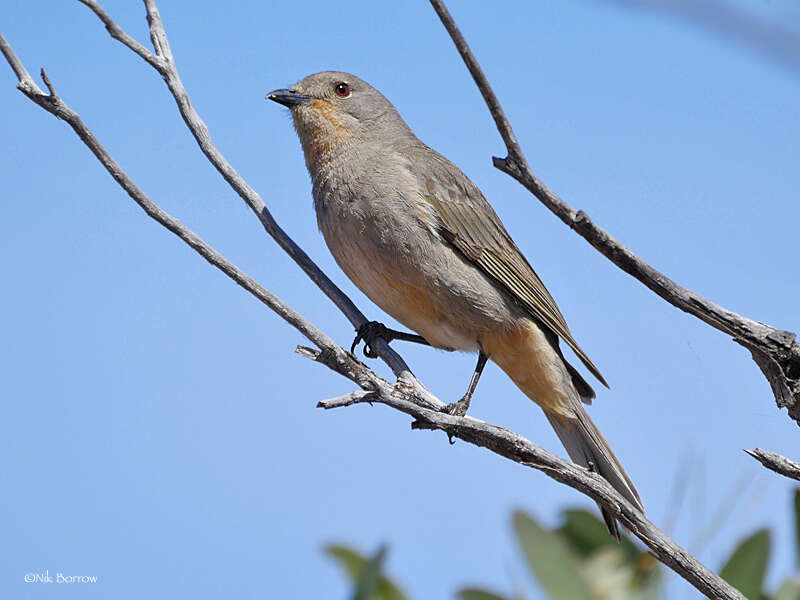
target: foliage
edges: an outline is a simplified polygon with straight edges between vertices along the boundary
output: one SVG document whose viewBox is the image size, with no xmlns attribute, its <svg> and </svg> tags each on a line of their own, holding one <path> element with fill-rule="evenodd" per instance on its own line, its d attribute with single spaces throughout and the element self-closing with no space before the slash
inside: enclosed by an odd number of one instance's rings
<svg viewBox="0 0 800 600">
<path fill-rule="evenodd" d="M 547 528 L 522 511 L 516 511 L 513 516 L 514 531 L 531 574 L 547 597 L 553 600 L 658 600 L 663 597 L 663 571 L 659 562 L 648 552 L 639 548 L 630 537 L 623 535 L 621 543 L 615 542 L 601 520 L 586 510 L 567 510 L 562 513 L 562 523 L 557 528 Z M 785 580 L 772 595 L 764 590 L 765 577 L 771 554 L 771 533 L 761 528 L 739 543 L 721 569 L 720 575 L 750 600 L 800 600 L 800 580 L 791 577 Z M 387 548 L 381 547 L 372 558 L 363 557 L 353 550 L 342 546 L 328 546 L 325 551 L 337 560 L 346 570 L 354 585 L 352 600 L 404 600 L 408 599 L 394 583 L 380 572 Z M 505 596 L 479 588 L 472 587 L 458 590 L 457 600 L 510 600 Z M 793 503 L 798 566 L 800 564 L 800 489 L 795 491 Z"/>
<path fill-rule="evenodd" d="M 722 569 L 720 575 L 750 600 L 759 600 L 763 597 L 762 590 L 770 552 L 770 532 L 764 528 L 757 531 L 739 544 Z"/>
<path fill-rule="evenodd" d="M 764 581 L 771 552 L 771 533 L 765 529 L 761 529 L 744 539 L 735 549 L 720 571 L 721 576 L 750 600 L 800 600 L 800 580 L 792 577 L 786 579 L 778 588 L 774 595 L 768 594 L 764 589 Z M 793 507 L 795 523 L 795 533 L 796 553 L 798 564 L 800 564 L 800 488 L 794 492 Z"/>
<path fill-rule="evenodd" d="M 371 558 L 364 557 L 352 549 L 339 545 L 329 545 L 324 548 L 326 553 L 337 561 L 344 569 L 354 585 L 352 600 L 408 600 L 407 596 L 401 591 L 397 585 L 381 573 L 384 559 L 387 551 L 386 546 L 381 546 Z"/>
</svg>

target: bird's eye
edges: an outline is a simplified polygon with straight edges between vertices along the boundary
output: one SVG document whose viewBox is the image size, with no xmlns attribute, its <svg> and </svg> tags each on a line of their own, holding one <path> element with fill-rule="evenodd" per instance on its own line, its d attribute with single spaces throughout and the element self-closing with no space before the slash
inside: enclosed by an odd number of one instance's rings
<svg viewBox="0 0 800 600">
<path fill-rule="evenodd" d="M 335 90 L 336 95 L 343 98 L 350 96 L 350 89 L 347 83 L 342 82 L 336 85 Z"/>
</svg>

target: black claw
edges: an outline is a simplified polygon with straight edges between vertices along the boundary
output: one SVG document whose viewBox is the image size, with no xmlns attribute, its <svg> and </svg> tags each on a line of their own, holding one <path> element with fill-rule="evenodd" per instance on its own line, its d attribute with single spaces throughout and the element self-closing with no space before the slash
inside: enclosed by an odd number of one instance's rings
<svg viewBox="0 0 800 600">
<path fill-rule="evenodd" d="M 364 355 L 370 358 L 377 358 L 378 355 L 371 346 L 376 338 L 383 338 L 387 343 L 392 341 L 393 337 L 390 330 L 381 323 L 376 321 L 370 321 L 361 325 L 356 331 L 356 335 L 351 347 L 351 353 L 355 353 L 356 346 L 363 340 L 365 344 L 363 351 Z"/>
<path fill-rule="evenodd" d="M 394 330 L 388 328 L 381 323 L 376 321 L 370 321 L 361 325 L 356 331 L 356 336 L 351 346 L 351 353 L 355 355 L 355 349 L 359 342 L 363 340 L 365 342 L 364 355 L 370 358 L 377 358 L 378 354 L 372 347 L 375 339 L 382 338 L 387 344 L 397 339 L 425 345 L 430 345 L 421 335 Z"/>
</svg>

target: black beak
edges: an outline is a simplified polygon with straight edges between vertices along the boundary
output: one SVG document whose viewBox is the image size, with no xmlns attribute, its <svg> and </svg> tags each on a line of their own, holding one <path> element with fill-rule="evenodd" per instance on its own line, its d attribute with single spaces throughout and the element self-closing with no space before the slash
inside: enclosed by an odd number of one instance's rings
<svg viewBox="0 0 800 600">
<path fill-rule="evenodd" d="M 309 102 L 311 98 L 292 89 L 277 89 L 270 92 L 266 95 L 266 99 L 270 100 L 291 108 L 291 107 Z"/>
</svg>

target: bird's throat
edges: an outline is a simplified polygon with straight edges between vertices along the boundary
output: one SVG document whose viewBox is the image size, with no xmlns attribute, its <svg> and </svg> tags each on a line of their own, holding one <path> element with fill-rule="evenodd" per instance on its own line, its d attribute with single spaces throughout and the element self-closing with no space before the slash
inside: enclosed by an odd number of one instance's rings
<svg viewBox="0 0 800 600">
<path fill-rule="evenodd" d="M 353 144 L 353 133 L 342 121 L 336 111 L 328 101 L 315 99 L 307 106 L 298 108 L 294 115 L 294 124 L 302 145 L 307 165 L 311 173 L 327 168 Z"/>
</svg>

